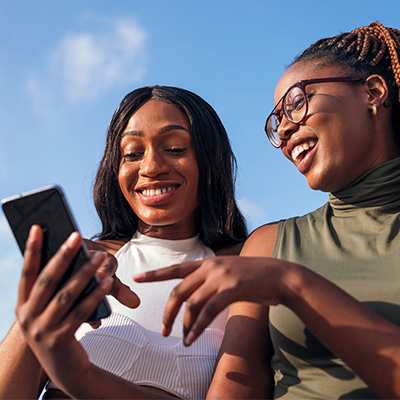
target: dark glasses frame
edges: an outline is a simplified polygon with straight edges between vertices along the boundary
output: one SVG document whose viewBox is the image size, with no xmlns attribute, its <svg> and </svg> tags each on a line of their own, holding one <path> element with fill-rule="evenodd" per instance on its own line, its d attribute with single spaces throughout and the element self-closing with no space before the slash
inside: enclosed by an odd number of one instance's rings
<svg viewBox="0 0 400 400">
<path fill-rule="evenodd" d="M 305 91 L 305 87 L 310 84 L 320 83 L 339 82 L 358 82 L 365 81 L 365 78 L 358 76 L 352 76 L 348 77 L 338 77 L 318 78 L 305 80 L 301 80 L 290 86 L 285 93 L 277 103 L 277 104 L 269 115 L 266 121 L 264 129 L 272 145 L 276 148 L 281 148 L 282 145 L 281 140 L 277 140 L 273 128 L 269 126 L 271 118 L 275 117 L 278 122 L 277 125 L 278 128 L 282 120 L 281 115 L 282 109 L 286 118 L 292 123 L 296 124 L 300 124 L 304 121 L 308 114 L 309 101 L 308 100 L 307 94 Z M 288 94 L 294 87 L 299 87 L 304 94 L 305 102 L 305 112 L 303 116 L 300 121 L 296 121 L 292 119 L 286 111 L 285 102 L 286 97 Z M 281 103 L 283 105 L 278 109 L 278 107 Z M 274 112 L 279 109 L 279 113 Z"/>
</svg>

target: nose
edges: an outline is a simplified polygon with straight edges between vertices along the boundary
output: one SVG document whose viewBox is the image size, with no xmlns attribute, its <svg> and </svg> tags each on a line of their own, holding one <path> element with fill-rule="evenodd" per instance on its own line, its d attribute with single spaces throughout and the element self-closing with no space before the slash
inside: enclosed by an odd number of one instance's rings
<svg viewBox="0 0 400 400">
<path fill-rule="evenodd" d="M 167 173 L 170 171 L 170 166 L 162 155 L 156 149 L 150 149 L 145 152 L 140 166 L 139 173 L 143 176 L 154 177 L 160 174 Z"/>
<path fill-rule="evenodd" d="M 293 133 L 298 129 L 299 125 L 298 123 L 294 123 L 288 120 L 285 114 L 282 118 L 280 125 L 278 126 L 277 133 L 280 140 L 280 141 L 284 142 L 288 141 Z"/>
</svg>

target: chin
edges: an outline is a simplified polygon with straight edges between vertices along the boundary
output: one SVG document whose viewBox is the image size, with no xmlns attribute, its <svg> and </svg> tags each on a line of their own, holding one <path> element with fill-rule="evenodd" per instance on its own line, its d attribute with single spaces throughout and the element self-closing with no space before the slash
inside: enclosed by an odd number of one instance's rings
<svg viewBox="0 0 400 400">
<path fill-rule="evenodd" d="M 330 192 L 332 191 L 330 187 L 329 186 L 331 185 L 327 185 L 325 181 L 325 184 L 324 181 L 320 179 L 313 179 L 313 177 L 306 177 L 308 185 L 312 190 L 326 192 Z"/>
</svg>

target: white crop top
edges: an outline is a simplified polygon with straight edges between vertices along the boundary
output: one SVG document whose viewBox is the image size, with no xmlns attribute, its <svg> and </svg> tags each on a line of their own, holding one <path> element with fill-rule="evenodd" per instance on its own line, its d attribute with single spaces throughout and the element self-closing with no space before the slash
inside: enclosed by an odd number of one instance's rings
<svg viewBox="0 0 400 400">
<path fill-rule="evenodd" d="M 76 336 L 88 354 L 92 363 L 131 382 L 158 388 L 185 399 L 198 399 L 205 398 L 211 381 L 216 359 L 223 337 L 228 311 L 221 313 L 195 342 L 189 347 L 182 346 L 184 305 L 178 314 L 169 337 L 164 337 L 160 334 L 162 323 L 162 318 L 167 300 L 172 290 L 181 280 L 146 283 L 135 283 L 131 277 L 137 273 L 148 271 L 183 262 L 215 256 L 212 250 L 205 246 L 198 237 L 182 240 L 168 240 L 149 237 L 136 232 L 132 239 L 117 252 L 118 267 L 117 275 L 120 280 L 138 294 L 142 304 L 136 309 L 131 309 L 122 305 L 114 297 L 108 297 L 112 310 L 111 316 L 103 320 L 100 328 L 94 330 L 87 324 L 83 324 L 77 332 Z M 49 383 L 48 388 L 55 388 L 53 384 Z"/>
</svg>

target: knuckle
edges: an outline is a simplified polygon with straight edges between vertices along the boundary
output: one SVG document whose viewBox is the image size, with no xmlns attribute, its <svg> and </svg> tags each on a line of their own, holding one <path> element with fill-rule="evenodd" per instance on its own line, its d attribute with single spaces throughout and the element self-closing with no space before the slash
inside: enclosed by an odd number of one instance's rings
<svg viewBox="0 0 400 400">
<path fill-rule="evenodd" d="M 181 268 L 180 265 L 176 265 L 172 267 L 171 268 L 171 273 L 174 275 L 179 274 L 181 272 Z"/>
<path fill-rule="evenodd" d="M 29 268 L 25 266 L 24 266 L 21 273 L 21 276 L 28 279 L 32 277 L 36 276 L 37 273 L 33 271 Z"/>
<path fill-rule="evenodd" d="M 118 267 L 118 263 L 114 256 L 113 256 L 106 252 L 102 252 L 105 256 L 104 260 L 99 270 L 103 273 L 107 275 L 113 275 Z"/>
<path fill-rule="evenodd" d="M 30 336 L 33 341 L 37 343 L 38 343 L 42 342 L 43 338 L 43 333 L 41 329 L 36 326 L 32 326 L 30 330 Z"/>
<path fill-rule="evenodd" d="M 46 288 L 50 287 L 53 285 L 53 281 L 51 277 L 50 276 L 46 274 L 43 274 L 39 277 L 38 282 L 39 287 Z"/>
<path fill-rule="evenodd" d="M 29 320 L 27 317 L 25 312 L 20 309 L 17 308 L 16 313 L 18 320 L 18 322 L 22 330 L 26 332 L 29 327 Z"/>
<path fill-rule="evenodd" d="M 216 315 L 214 314 L 218 313 L 218 308 L 216 304 L 213 302 L 211 301 L 205 305 L 204 308 L 204 313 L 208 316 L 210 317 Z"/>
<path fill-rule="evenodd" d="M 188 301 L 187 304 L 187 310 L 192 314 L 197 314 L 201 308 L 199 304 L 193 301 Z"/>
<path fill-rule="evenodd" d="M 57 298 L 58 303 L 64 305 L 69 303 L 71 299 L 71 295 L 69 291 L 65 289 L 66 290 L 61 291 L 58 296 L 58 300 Z"/>
<path fill-rule="evenodd" d="M 175 287 L 172 291 L 170 296 L 175 299 L 179 299 L 183 296 L 182 295 L 179 285 Z"/>
<path fill-rule="evenodd" d="M 156 275 L 154 271 L 147 271 L 149 272 L 145 272 L 145 276 L 146 278 L 151 280 L 154 279 L 155 279 Z"/>
<path fill-rule="evenodd" d="M 211 258 L 207 258 L 203 263 L 204 268 L 209 269 L 214 269 L 220 265 L 221 261 L 217 259 Z"/>
</svg>

